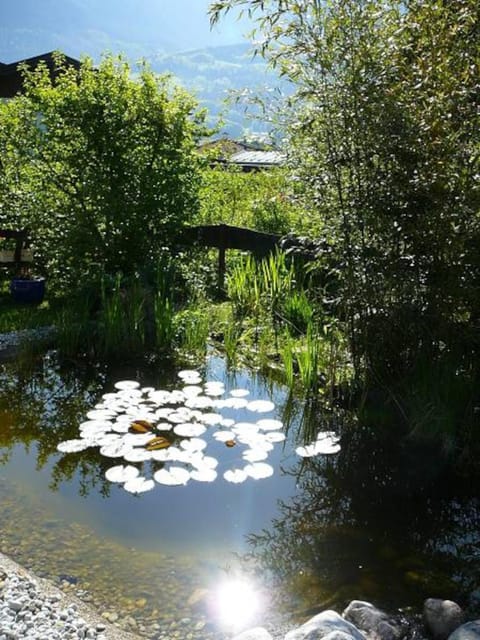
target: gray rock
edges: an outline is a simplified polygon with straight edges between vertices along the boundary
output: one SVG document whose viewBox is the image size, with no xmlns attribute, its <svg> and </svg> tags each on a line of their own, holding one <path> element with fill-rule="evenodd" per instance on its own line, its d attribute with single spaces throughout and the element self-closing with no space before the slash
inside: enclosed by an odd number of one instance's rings
<svg viewBox="0 0 480 640">
<path fill-rule="evenodd" d="M 398 640 L 404 633 L 402 629 L 387 614 L 370 603 L 365 601 L 353 600 L 343 612 L 344 618 L 366 633 L 367 637 L 372 639 L 389 640 Z"/>
<path fill-rule="evenodd" d="M 365 640 L 365 636 L 352 624 L 343 618 L 333 610 L 327 610 L 315 616 L 298 628 L 293 630 L 286 634 L 285 640 L 319 640 L 328 636 L 330 640 L 348 640 Z M 335 631 L 335 638 L 330 636 Z M 342 634 L 341 639 L 338 635 L 338 632 Z"/>
<path fill-rule="evenodd" d="M 245 631 L 235 636 L 232 640 L 273 640 L 271 635 L 267 630 L 261 627 L 257 627 Z"/>
<path fill-rule="evenodd" d="M 474 621 L 468 622 L 462 625 L 455 630 L 448 638 L 448 640 L 480 640 L 480 619 Z"/>
<path fill-rule="evenodd" d="M 452 632 L 460 626 L 464 621 L 464 615 L 460 606 L 453 601 L 430 598 L 425 601 L 423 613 L 426 626 L 436 640 L 446 640 Z"/>
</svg>

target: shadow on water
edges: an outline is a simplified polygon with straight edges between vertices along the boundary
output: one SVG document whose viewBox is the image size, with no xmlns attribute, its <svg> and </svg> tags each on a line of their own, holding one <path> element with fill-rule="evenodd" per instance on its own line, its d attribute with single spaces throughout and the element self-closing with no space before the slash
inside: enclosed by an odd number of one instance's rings
<svg viewBox="0 0 480 640">
<path fill-rule="evenodd" d="M 279 591 L 281 607 L 286 607 L 300 619 L 330 607 L 340 610 L 353 599 L 369 600 L 392 611 L 399 608 L 419 610 L 427 597 L 455 599 L 477 616 L 479 607 L 478 590 L 480 582 L 480 502 L 477 487 L 468 480 L 461 480 L 444 464 L 435 447 L 394 443 L 391 438 L 380 438 L 377 431 L 361 426 L 346 413 L 340 418 L 322 412 L 311 406 L 308 420 L 318 425 L 319 419 L 327 429 L 340 425 L 342 449 L 338 456 L 305 459 L 287 472 L 296 476 L 299 491 L 293 498 L 279 503 L 280 516 L 274 520 L 270 529 L 249 536 L 251 555 L 260 571 L 267 572 Z M 316 431 L 311 423 L 307 428 Z"/>
</svg>

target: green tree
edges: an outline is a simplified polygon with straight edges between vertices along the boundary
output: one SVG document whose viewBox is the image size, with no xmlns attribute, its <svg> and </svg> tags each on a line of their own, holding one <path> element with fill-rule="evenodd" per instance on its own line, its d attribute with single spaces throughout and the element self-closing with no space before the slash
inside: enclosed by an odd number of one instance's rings
<svg viewBox="0 0 480 640">
<path fill-rule="evenodd" d="M 411 373 L 421 360 L 434 361 L 448 354 L 460 357 L 461 367 L 472 365 L 471 354 L 478 349 L 479 281 L 478 241 L 480 232 L 479 163 L 480 32 L 478 6 L 475 1 L 422 0 L 377 2 L 372 0 L 220 0 L 211 4 L 211 21 L 216 22 L 222 14 L 237 5 L 256 17 L 258 50 L 297 87 L 286 106 L 291 162 L 297 176 L 301 177 L 318 215 L 318 231 L 332 247 L 341 312 L 345 321 L 357 370 L 383 382 Z"/>
<path fill-rule="evenodd" d="M 99 276 L 119 273 L 130 275 L 157 261 L 160 255 L 171 247 L 179 230 L 197 212 L 200 160 L 194 151 L 198 137 L 204 133 L 203 118 L 192 96 L 173 84 L 169 77 L 156 75 L 143 65 L 135 78 L 125 60 L 105 57 L 97 68 L 90 59 L 83 60 L 79 71 L 69 68 L 60 54 L 57 59 L 57 77 L 52 79 L 46 67 L 40 64 L 34 71 L 25 71 L 25 94 L 0 106 L 0 225 L 28 227 L 38 255 L 43 259 L 46 272 L 59 288 L 97 280 Z"/>
</svg>

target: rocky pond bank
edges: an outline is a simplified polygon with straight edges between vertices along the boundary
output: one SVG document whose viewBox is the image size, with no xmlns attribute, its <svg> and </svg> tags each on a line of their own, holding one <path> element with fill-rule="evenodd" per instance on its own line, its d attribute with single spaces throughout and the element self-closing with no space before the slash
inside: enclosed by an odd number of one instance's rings
<svg viewBox="0 0 480 640">
<path fill-rule="evenodd" d="M 452 601 L 431 598 L 425 602 L 423 617 L 409 618 L 402 615 L 391 616 L 370 603 L 358 600 L 351 601 L 342 614 L 326 609 L 298 626 L 288 625 L 273 630 L 273 625 L 248 629 L 238 634 L 225 634 L 225 640 L 449 640 L 480 640 L 480 618 L 468 620 L 459 605 Z M 130 633 L 109 622 L 91 607 L 73 596 L 64 593 L 47 580 L 41 579 L 0 553 L 0 640 L 141 640 L 141 636 Z M 180 632 L 162 636 L 162 640 L 187 640 L 193 636 L 187 625 Z"/>
<path fill-rule="evenodd" d="M 424 603 L 423 618 L 409 620 L 402 616 L 390 616 L 370 603 L 358 600 L 353 600 L 341 614 L 331 610 L 326 610 L 314 616 L 301 625 L 289 631 L 283 636 L 284 640 L 400 640 L 404 639 L 417 640 L 425 638 L 432 640 L 480 640 L 480 619 L 466 621 L 465 614 L 456 602 L 430 598 Z M 278 640 L 266 628 L 256 627 L 235 635 L 232 640 Z"/>
</svg>

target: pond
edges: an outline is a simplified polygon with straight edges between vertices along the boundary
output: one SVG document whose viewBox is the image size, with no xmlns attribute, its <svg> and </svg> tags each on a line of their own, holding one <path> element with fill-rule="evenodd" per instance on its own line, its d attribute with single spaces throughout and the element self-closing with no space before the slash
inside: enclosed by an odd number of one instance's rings
<svg viewBox="0 0 480 640">
<path fill-rule="evenodd" d="M 267 620 L 280 621 L 280 610 L 299 619 L 327 606 L 341 607 L 351 598 L 366 598 L 388 608 L 419 606 L 425 596 L 473 598 L 480 584 L 478 565 L 480 542 L 480 509 L 476 495 L 457 496 L 438 483 L 438 492 L 412 492 L 408 481 L 395 466 L 388 452 L 358 447 L 358 436 L 350 438 L 338 414 L 306 409 L 280 385 L 247 371 L 230 372 L 222 359 L 211 354 L 199 369 L 200 379 L 194 373 L 179 375 L 172 367 L 122 370 L 60 366 L 54 353 L 48 353 L 32 365 L 4 364 L 0 371 L 0 551 L 93 604 L 108 619 L 152 638 L 170 636 L 198 638 L 218 637 Z M 322 433 L 341 435 L 341 449 L 330 435 L 319 444 L 319 455 L 309 456 L 298 433 L 310 431 L 307 423 L 312 420 Z M 70 452 L 68 444 L 99 430 L 102 443 L 89 441 L 90 447 Z M 145 475 L 147 485 L 117 482 L 126 467 Z M 116 432 L 91 423 L 114 419 L 120 424 Z M 110 450 L 126 439 L 133 442 L 120 456 Z M 181 402 L 167 393 L 184 389 Z M 163 426 L 150 431 L 156 418 Z"/>
</svg>

